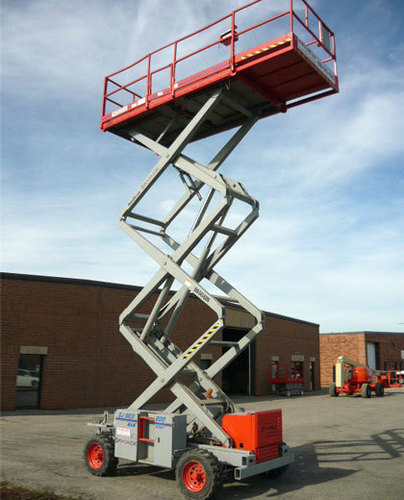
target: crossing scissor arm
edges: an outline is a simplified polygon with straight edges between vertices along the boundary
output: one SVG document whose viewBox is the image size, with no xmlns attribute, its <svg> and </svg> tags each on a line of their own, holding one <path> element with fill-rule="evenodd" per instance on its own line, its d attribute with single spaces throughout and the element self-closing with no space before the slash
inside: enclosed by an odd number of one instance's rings
<svg viewBox="0 0 404 500">
<path fill-rule="evenodd" d="M 229 438 L 217 421 L 222 414 L 235 411 L 235 405 L 213 379 L 251 343 L 263 329 L 264 320 L 263 313 L 214 270 L 219 262 L 258 217 L 258 202 L 252 198 L 241 184 L 218 173 L 218 169 L 259 118 L 246 111 L 247 119 L 206 166 L 184 154 L 183 150 L 221 99 L 229 99 L 224 88 L 212 93 L 200 109 L 189 121 L 169 147 L 163 146 L 159 141 L 134 130 L 130 131 L 133 141 L 144 146 L 160 157 L 157 163 L 121 214 L 120 223 L 124 231 L 151 257 L 159 264 L 160 268 L 120 316 L 120 330 L 132 347 L 156 374 L 157 378 L 130 406 L 130 410 L 139 410 L 164 387 L 168 387 L 177 398 L 167 409 L 168 412 L 186 412 L 188 416 L 188 429 L 190 433 L 227 446 L 231 444 Z M 234 342 L 230 349 L 204 372 L 194 361 L 195 356 L 213 340 L 218 338 L 220 333 L 226 325 L 226 299 L 254 317 L 254 325 L 241 340 Z M 183 352 L 170 338 L 183 308 L 191 292 L 216 314 L 216 320 Z M 153 188 L 158 186 L 160 176 L 169 167 L 176 169 L 185 186 L 185 191 L 174 206 L 162 220 L 152 218 L 136 211 L 138 204 Z M 208 190 L 195 221 L 184 241 L 179 241 L 170 234 L 171 223 L 179 219 L 195 196 L 201 197 L 200 192 L 207 185 Z M 231 214 L 232 205 L 235 201 L 243 203 L 248 209 L 248 214 L 234 227 L 226 226 L 226 220 Z M 204 287 L 203 280 L 208 281 L 225 296 L 225 301 L 219 299 Z M 171 249 L 169 255 L 150 240 L 156 236 Z M 154 302 L 150 313 L 144 315 L 143 308 L 145 301 Z M 182 379 L 184 374 L 193 375 L 193 382 L 188 386 Z M 181 285 L 174 294 L 170 293 L 174 280 Z M 143 322 L 141 327 L 132 326 Z M 218 243 L 218 235 L 223 236 Z M 207 392 L 211 397 L 203 397 Z"/>
</svg>

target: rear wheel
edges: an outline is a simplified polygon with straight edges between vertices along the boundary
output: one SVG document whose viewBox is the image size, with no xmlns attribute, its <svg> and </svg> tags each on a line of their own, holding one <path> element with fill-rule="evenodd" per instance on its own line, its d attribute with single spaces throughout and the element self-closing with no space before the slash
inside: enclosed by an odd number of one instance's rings
<svg viewBox="0 0 404 500">
<path fill-rule="evenodd" d="M 331 397 L 335 397 L 339 395 L 338 394 L 336 389 L 336 385 L 337 384 L 333 383 L 329 386 L 329 394 Z"/>
<path fill-rule="evenodd" d="M 201 449 L 199 450 L 185 452 L 180 458 L 176 467 L 176 478 L 180 489 L 185 498 L 190 499 L 206 500 L 213 499 L 222 485 L 222 473 L 220 464 L 217 458 L 211 453 L 206 450 Z"/>
<path fill-rule="evenodd" d="M 375 388 L 375 395 L 378 397 L 383 397 L 384 393 L 384 388 L 383 384 L 379 382 L 380 383 L 376 383 Z"/>
<path fill-rule="evenodd" d="M 100 435 L 102 436 L 97 436 L 89 440 L 86 445 L 84 451 L 84 457 L 87 468 L 93 475 L 102 476 L 106 476 L 113 475 L 116 471 L 118 460 L 114 455 L 114 445 L 112 437 Z"/>
<path fill-rule="evenodd" d="M 369 384 L 363 384 L 361 387 L 361 396 L 364 398 L 370 398 L 371 396 L 371 388 Z"/>
</svg>

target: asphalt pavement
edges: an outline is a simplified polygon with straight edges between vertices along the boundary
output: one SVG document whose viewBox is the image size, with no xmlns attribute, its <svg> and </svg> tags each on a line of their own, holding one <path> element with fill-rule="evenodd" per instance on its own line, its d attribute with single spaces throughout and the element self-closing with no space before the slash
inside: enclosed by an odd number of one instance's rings
<svg viewBox="0 0 404 500">
<path fill-rule="evenodd" d="M 250 410 L 282 409 L 283 419 L 284 439 L 296 454 L 296 460 L 280 478 L 270 480 L 260 475 L 244 481 L 226 483 L 218 499 L 265 499 L 276 498 L 302 500 L 348 498 L 352 500 L 402 500 L 404 496 L 404 389 L 387 389 L 384 398 L 339 397 L 331 398 L 325 393 L 308 393 L 302 397 L 280 398 L 235 397 L 237 403 Z M 121 461 L 116 476 L 101 478 L 92 476 L 85 468 L 83 457 L 84 445 L 93 432 L 85 423 L 98 419 L 102 411 L 93 409 L 77 411 L 22 411 L 5 413 L 0 419 L 2 468 L 2 478 L 14 484 L 88 499 L 111 500 L 162 500 L 181 499 L 173 471 Z"/>
</svg>

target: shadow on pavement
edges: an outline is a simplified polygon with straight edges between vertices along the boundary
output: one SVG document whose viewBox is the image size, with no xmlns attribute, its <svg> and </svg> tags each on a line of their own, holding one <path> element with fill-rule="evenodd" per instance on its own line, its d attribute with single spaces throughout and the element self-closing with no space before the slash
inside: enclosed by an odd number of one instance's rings
<svg viewBox="0 0 404 500">
<path fill-rule="evenodd" d="M 309 485 L 315 485 L 324 483 L 349 476 L 357 472 L 356 464 L 365 461 L 371 461 L 390 460 L 404 456 L 404 428 L 402 429 L 391 429 L 372 435 L 370 439 L 360 440 L 338 440 L 316 441 L 293 448 L 296 458 L 295 463 L 291 464 L 284 474 L 278 478 L 271 479 L 261 475 L 250 478 L 241 482 L 236 481 L 225 484 L 219 498 L 224 500 L 237 499 L 246 499 L 261 496 L 268 498 L 278 497 L 289 492 L 298 491 Z M 149 477 L 156 477 L 175 482 L 175 471 L 156 467 L 123 461 L 118 468 L 117 477 L 147 475 Z M 339 464 L 346 464 L 347 468 L 342 468 Z"/>
<path fill-rule="evenodd" d="M 223 490 L 222 499 L 244 499 L 251 498 L 261 495 L 270 498 L 280 496 L 288 492 L 297 491 L 308 485 L 314 485 L 341 478 L 354 474 L 356 470 L 331 467 L 320 467 L 314 444 L 305 444 L 292 450 L 296 455 L 296 462 L 290 465 L 283 475 L 275 479 L 268 478 L 263 475 L 254 477 L 242 482 L 236 482 L 226 485 Z"/>
<path fill-rule="evenodd" d="M 169 480 L 175 480 L 175 470 L 168 469 L 164 469 L 150 465 L 138 464 L 127 462 L 129 463 L 120 464 L 117 470 L 116 477 L 123 477 L 127 476 L 134 477 L 141 475 L 143 476 L 156 477 L 160 477 Z"/>
<path fill-rule="evenodd" d="M 317 441 L 293 448 L 296 455 L 296 462 L 290 465 L 283 475 L 276 479 L 268 479 L 261 475 L 240 483 L 236 482 L 225 485 L 221 499 L 246 499 L 265 494 L 267 498 L 281 496 L 286 493 L 299 490 L 308 485 L 314 485 L 349 476 L 357 472 L 355 465 L 361 461 L 378 460 L 390 460 L 404 456 L 404 429 L 392 429 L 371 436 L 370 440 L 351 440 Z M 350 468 L 333 467 L 334 464 L 346 463 Z"/>
<path fill-rule="evenodd" d="M 319 466 L 315 444 L 307 444 L 293 449 L 296 455 L 296 462 L 290 466 L 281 477 L 274 479 L 270 479 L 262 475 L 256 476 L 242 482 L 236 481 L 230 483 L 226 483 L 220 495 L 219 499 L 246 499 L 266 494 L 268 498 L 281 495 L 287 492 L 299 490 L 309 484 L 318 484 L 344 477 L 355 473 L 355 469 L 344 469 L 340 468 Z M 169 481 L 175 481 L 175 471 L 158 468 L 153 466 L 124 462 L 119 465 L 117 473 L 117 477 L 135 477 L 141 475 L 146 475 L 149 477 L 159 477 Z"/>
<path fill-rule="evenodd" d="M 322 463 L 330 462 L 334 463 L 389 460 L 394 458 L 398 458 L 404 455 L 404 429 L 391 429 L 370 436 L 369 440 L 351 440 L 323 441 L 318 441 L 311 444 L 315 446 L 318 461 Z"/>
</svg>

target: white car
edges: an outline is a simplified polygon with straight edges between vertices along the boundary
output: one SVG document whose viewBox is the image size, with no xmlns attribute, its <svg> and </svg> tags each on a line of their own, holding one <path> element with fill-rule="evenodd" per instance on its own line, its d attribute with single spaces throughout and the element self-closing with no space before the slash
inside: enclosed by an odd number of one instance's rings
<svg viewBox="0 0 404 500">
<path fill-rule="evenodd" d="M 37 388 L 39 384 L 39 377 L 33 375 L 29 370 L 23 369 L 18 369 L 17 380 L 17 388 Z"/>
</svg>

